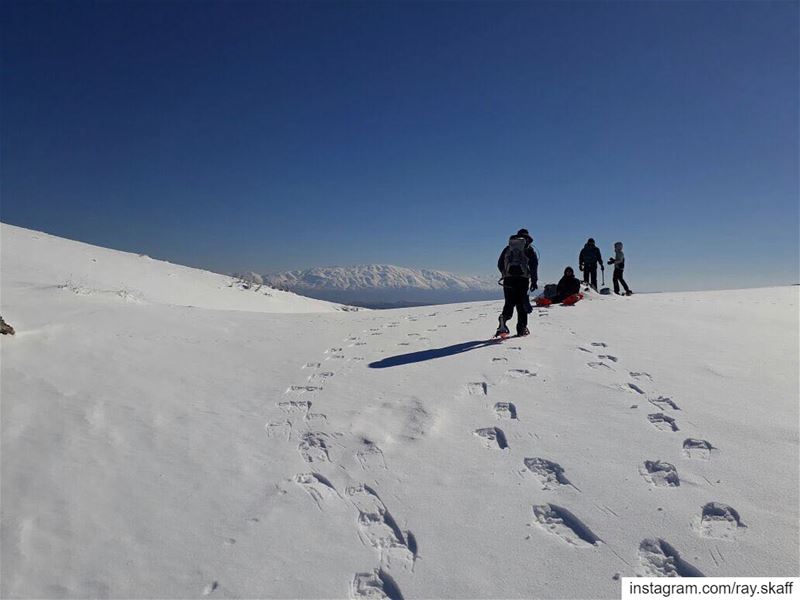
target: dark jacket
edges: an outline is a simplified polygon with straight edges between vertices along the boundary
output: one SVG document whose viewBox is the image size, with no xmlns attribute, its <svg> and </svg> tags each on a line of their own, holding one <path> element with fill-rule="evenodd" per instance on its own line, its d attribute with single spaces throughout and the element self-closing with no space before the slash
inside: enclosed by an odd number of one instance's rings
<svg viewBox="0 0 800 600">
<path fill-rule="evenodd" d="M 525 253 L 528 259 L 531 283 L 538 283 L 538 258 L 532 246 L 528 244 L 525 248 Z M 505 259 L 506 252 L 508 251 L 508 246 L 506 246 L 501 253 L 496 266 L 502 275 L 504 273 Z M 525 279 L 521 277 L 518 279 Z"/>
<path fill-rule="evenodd" d="M 581 251 L 579 255 L 579 264 L 580 268 L 587 267 L 591 269 L 596 268 L 598 264 L 602 264 L 602 257 L 599 248 L 595 245 L 590 245 L 587 243 Z"/>
<path fill-rule="evenodd" d="M 563 298 L 579 293 L 581 282 L 573 275 L 565 275 L 560 280 L 557 285 L 557 295 Z"/>
</svg>

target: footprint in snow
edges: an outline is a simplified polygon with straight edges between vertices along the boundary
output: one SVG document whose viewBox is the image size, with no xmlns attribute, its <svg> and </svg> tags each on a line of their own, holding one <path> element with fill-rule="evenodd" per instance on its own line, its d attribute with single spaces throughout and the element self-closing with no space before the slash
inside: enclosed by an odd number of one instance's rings
<svg viewBox="0 0 800 600">
<path fill-rule="evenodd" d="M 330 371 L 320 372 L 314 373 L 308 377 L 308 382 L 315 381 L 320 381 L 318 382 L 323 383 L 328 379 L 332 378 L 334 375 L 334 373 Z"/>
<path fill-rule="evenodd" d="M 310 401 L 304 400 L 294 400 L 290 401 L 282 401 L 277 404 L 280 409 L 291 414 L 304 414 L 308 412 L 312 404 Z"/>
<path fill-rule="evenodd" d="M 517 418 L 517 410 L 515 404 L 511 402 L 497 402 L 494 406 L 495 412 L 498 418 L 516 420 Z"/>
<path fill-rule="evenodd" d="M 320 413 L 307 413 L 304 419 L 305 423 L 309 428 L 314 427 L 319 427 L 327 423 L 327 415 Z"/>
<path fill-rule="evenodd" d="M 592 346 L 605 348 L 608 347 L 606 343 L 604 342 L 591 342 L 591 344 Z"/>
<path fill-rule="evenodd" d="M 401 531 L 394 518 L 389 512 L 375 490 L 364 484 L 346 488 L 346 495 L 358 511 L 358 520 L 359 534 L 364 544 L 371 546 L 380 553 L 381 565 L 390 568 L 397 566 L 408 571 L 413 571 L 414 562 L 416 558 L 416 541 L 411 533 Z"/>
<path fill-rule="evenodd" d="M 615 363 L 619 360 L 616 356 L 608 355 L 598 355 L 599 358 L 608 360 Z"/>
<path fill-rule="evenodd" d="M 631 383 L 627 383 L 627 388 L 632 391 L 639 394 L 644 395 L 645 393 L 640 387 L 635 384 Z"/>
<path fill-rule="evenodd" d="M 646 577 L 703 577 L 702 573 L 696 568 L 681 558 L 679 554 L 672 546 L 662 539 L 658 538 L 644 539 L 640 545 L 638 555 L 640 564 L 639 575 Z"/>
<path fill-rule="evenodd" d="M 674 410 L 680 410 L 677 404 L 669 398 L 662 396 L 657 397 L 659 398 L 649 400 L 649 402 L 662 410 L 664 410 L 668 408 Z"/>
<path fill-rule="evenodd" d="M 592 361 L 587 363 L 587 367 L 588 366 L 594 369 L 598 369 L 603 368 L 611 370 L 613 370 L 610 366 L 602 362 L 596 361 Z"/>
<path fill-rule="evenodd" d="M 287 441 L 291 439 L 292 425 L 290 421 L 286 420 L 284 421 L 279 421 L 269 422 L 265 424 L 266 433 L 269 438 L 286 439 Z"/>
<path fill-rule="evenodd" d="M 301 473 L 294 476 L 294 482 L 301 486 L 312 498 L 320 510 L 323 510 L 323 504 L 332 499 L 341 498 L 333 485 L 328 479 L 321 475 L 316 473 Z"/>
<path fill-rule="evenodd" d="M 350 596 L 351 600 L 403 600 L 403 597 L 396 583 L 386 572 L 381 569 L 376 569 L 370 572 L 360 573 L 356 573 L 350 585 Z"/>
<path fill-rule="evenodd" d="M 680 480 L 675 466 L 664 461 L 652 461 L 646 460 L 640 470 L 641 475 L 651 484 L 658 487 L 680 487 Z"/>
<path fill-rule="evenodd" d="M 709 502 L 702 507 L 700 515 L 694 519 L 692 526 L 695 531 L 702 537 L 721 539 L 733 539 L 741 533 L 746 527 L 742 522 L 738 512 L 732 507 L 726 504 L 715 502 Z"/>
<path fill-rule="evenodd" d="M 361 466 L 362 470 L 386 470 L 387 468 L 384 455 L 381 449 L 375 444 L 369 440 L 363 439 L 361 448 L 356 453 L 356 458 Z"/>
<path fill-rule="evenodd" d="M 318 392 L 322 390 L 322 386 L 304 385 L 293 385 L 289 386 L 285 392 L 287 394 L 296 394 L 313 393 Z"/>
<path fill-rule="evenodd" d="M 472 382 L 468 383 L 466 387 L 468 394 L 473 395 L 488 395 L 488 386 L 486 382 Z"/>
<path fill-rule="evenodd" d="M 652 376 L 649 374 L 645 372 L 629 372 L 629 375 L 633 378 L 639 380 L 645 379 L 651 381 L 652 381 Z"/>
<path fill-rule="evenodd" d="M 506 437 L 504 433 L 500 428 L 494 427 L 489 427 L 487 428 L 481 428 L 474 431 L 474 435 L 478 437 L 486 448 L 504 450 L 508 448 L 508 445 Z"/>
<path fill-rule="evenodd" d="M 202 592 L 203 596 L 207 596 L 214 592 L 219 586 L 218 582 L 217 581 L 213 581 L 205 586 Z"/>
<path fill-rule="evenodd" d="M 322 462 L 331 462 L 330 457 L 330 446 L 328 442 L 328 435 L 320 432 L 306 432 L 300 438 L 300 442 L 297 449 L 305 461 L 309 463 Z"/>
<path fill-rule="evenodd" d="M 509 360 L 505 357 L 493 357 L 492 360 L 492 362 L 502 362 L 507 363 L 508 361 Z"/>
<path fill-rule="evenodd" d="M 556 489 L 560 486 L 565 485 L 573 486 L 564 474 L 564 470 L 558 463 L 542 458 L 525 458 L 523 462 L 527 471 L 533 475 L 539 482 L 544 490 Z"/>
<path fill-rule="evenodd" d="M 675 432 L 679 430 L 677 425 L 675 419 L 663 413 L 648 414 L 648 420 L 658 429 L 662 431 L 668 431 Z"/>
<path fill-rule="evenodd" d="M 685 456 L 691 459 L 709 460 L 713 451 L 717 450 L 710 442 L 701 439 L 687 438 L 683 443 L 683 452 Z"/>
<path fill-rule="evenodd" d="M 319 368 L 321 367 L 321 363 L 317 362 L 308 362 L 301 368 L 305 369 L 310 368 Z"/>
<path fill-rule="evenodd" d="M 599 546 L 602 541 L 581 521 L 568 510 L 553 504 L 533 505 L 534 522 L 548 532 L 557 536 L 567 543 L 580 548 L 587 548 Z"/>
<path fill-rule="evenodd" d="M 527 369 L 511 369 L 506 372 L 509 377 L 514 378 L 527 378 L 536 377 L 536 373 L 532 372 Z"/>
</svg>

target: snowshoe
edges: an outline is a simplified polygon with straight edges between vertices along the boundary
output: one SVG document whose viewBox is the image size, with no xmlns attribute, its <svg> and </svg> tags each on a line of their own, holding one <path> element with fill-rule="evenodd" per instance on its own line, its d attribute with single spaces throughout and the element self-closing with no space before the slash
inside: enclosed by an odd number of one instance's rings
<svg viewBox="0 0 800 600">
<path fill-rule="evenodd" d="M 496 332 L 494 337 L 499 338 L 504 338 L 509 336 L 510 332 L 502 315 L 499 318 L 499 326 Z"/>
<path fill-rule="evenodd" d="M 523 337 L 531 334 L 527 327 L 523 327 L 525 328 L 519 329 L 517 331 L 517 336 L 519 337 Z"/>
</svg>

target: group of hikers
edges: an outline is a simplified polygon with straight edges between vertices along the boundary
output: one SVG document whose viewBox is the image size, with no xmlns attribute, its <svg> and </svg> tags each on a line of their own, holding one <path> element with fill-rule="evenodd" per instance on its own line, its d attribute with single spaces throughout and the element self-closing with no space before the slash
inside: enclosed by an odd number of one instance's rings
<svg viewBox="0 0 800 600">
<path fill-rule="evenodd" d="M 532 245 L 533 240 L 527 229 L 523 228 L 509 238 L 509 242 L 498 258 L 497 266 L 501 274 L 500 282 L 503 286 L 505 303 L 499 319 L 499 325 L 496 336 L 503 337 L 510 335 L 506 322 L 512 318 L 515 308 L 517 312 L 517 336 L 524 336 L 530 334 L 527 326 L 528 316 L 532 309 L 528 293 L 538 289 L 538 257 Z M 575 277 L 573 267 L 567 266 L 558 284 L 545 286 L 545 293 L 535 300 L 540 307 L 558 303 L 570 305 L 581 299 L 581 281 Z M 596 245 L 593 238 L 589 238 L 580 253 L 578 260 L 579 268 L 583 274 L 583 283 L 597 292 L 597 270 L 605 271 L 600 250 Z M 614 247 L 614 257 L 609 258 L 607 265 L 614 265 L 613 280 L 614 294 L 631 296 L 632 292 L 623 277 L 625 262 L 622 242 L 615 242 Z M 625 291 L 623 295 L 620 291 L 620 284 Z M 606 288 L 600 293 L 610 293 Z"/>
</svg>

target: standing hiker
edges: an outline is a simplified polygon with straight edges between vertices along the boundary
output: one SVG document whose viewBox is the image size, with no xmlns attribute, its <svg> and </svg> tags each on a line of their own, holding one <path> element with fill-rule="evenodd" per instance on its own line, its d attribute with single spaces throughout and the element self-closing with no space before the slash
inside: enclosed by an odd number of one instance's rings
<svg viewBox="0 0 800 600">
<path fill-rule="evenodd" d="M 583 273 L 583 282 L 597 291 L 597 269 L 598 263 L 602 271 L 604 268 L 599 248 L 596 246 L 593 238 L 589 238 L 579 255 L 579 268 Z"/>
<path fill-rule="evenodd" d="M 503 250 L 498 260 L 497 266 L 502 275 L 501 279 L 503 287 L 505 302 L 502 313 L 499 318 L 499 326 L 495 336 L 504 337 L 510 333 L 506 323 L 512 316 L 515 308 L 517 312 L 517 322 L 516 329 L 518 337 L 530 334 L 527 326 L 528 314 L 527 307 L 529 306 L 528 291 L 535 291 L 538 286 L 538 258 L 532 246 L 532 239 L 527 230 L 523 228 L 509 238 L 509 243 Z"/>
<path fill-rule="evenodd" d="M 623 277 L 623 273 L 625 265 L 625 258 L 622 250 L 623 246 L 622 242 L 616 242 L 614 245 L 615 256 L 613 258 L 609 258 L 608 265 L 614 265 L 613 280 L 614 294 L 620 294 L 619 288 L 620 282 L 625 290 L 625 295 L 630 296 L 632 292 Z"/>
</svg>

